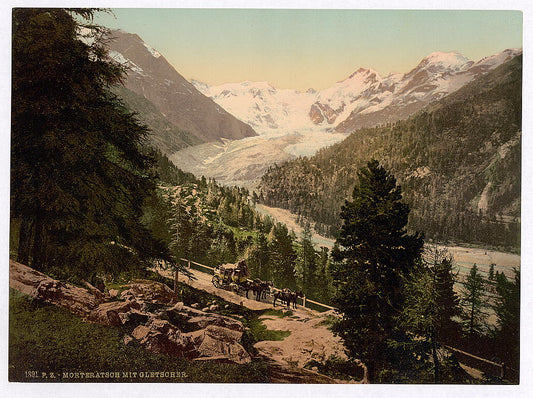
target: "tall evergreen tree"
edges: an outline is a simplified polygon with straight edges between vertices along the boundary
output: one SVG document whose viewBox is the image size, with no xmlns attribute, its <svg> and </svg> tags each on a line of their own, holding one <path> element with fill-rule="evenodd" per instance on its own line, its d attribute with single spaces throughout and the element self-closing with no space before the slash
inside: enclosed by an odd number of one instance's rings
<svg viewBox="0 0 533 398">
<path fill-rule="evenodd" d="M 424 255 L 425 265 L 431 276 L 435 297 L 435 320 L 434 324 L 435 338 L 440 342 L 452 341 L 459 336 L 460 327 L 454 319 L 461 314 L 459 297 L 454 289 L 457 274 L 454 271 L 454 266 L 453 257 L 448 253 L 446 249 L 439 249 L 436 244 L 426 249 Z"/>
<path fill-rule="evenodd" d="M 36 268 L 59 267 L 86 276 L 98 270 L 114 272 L 145 264 L 155 257 L 168 257 L 162 242 L 155 240 L 140 221 L 144 199 L 155 189 L 150 174 L 151 159 L 140 151 L 148 132 L 110 91 L 111 86 L 122 83 L 125 70 L 108 56 L 104 38 L 107 31 L 91 24 L 95 9 L 13 9 L 12 75 L 12 124 L 11 199 L 12 231 L 18 231 L 17 259 Z M 78 23 L 74 15 L 87 22 Z"/>
<path fill-rule="evenodd" d="M 304 221 L 304 228 L 298 246 L 297 268 L 300 274 L 300 285 L 305 294 L 310 296 L 315 297 L 316 287 L 317 254 L 313 246 L 311 227 L 309 221 Z"/>
<path fill-rule="evenodd" d="M 354 188 L 351 201 L 347 201 L 342 208 L 341 215 L 343 222 L 337 241 L 339 248 L 334 251 L 334 262 L 333 276 L 338 282 L 338 290 L 334 301 L 343 317 L 334 329 L 342 337 L 350 357 L 360 359 L 367 366 L 369 379 L 374 382 L 376 375 L 387 365 L 388 340 L 395 338 L 397 330 L 395 318 L 403 304 L 402 278 L 414 268 L 416 260 L 420 255 L 424 240 L 418 235 L 407 235 L 406 228 L 409 211 L 408 205 L 402 202 L 401 190 L 396 181 L 376 160 L 372 160 L 358 172 L 358 183 Z"/>
<path fill-rule="evenodd" d="M 405 304 L 398 318 L 400 324 L 411 336 L 411 346 L 419 358 L 420 374 L 424 368 L 432 371 L 433 377 L 431 381 L 438 383 L 443 381 L 443 370 L 437 353 L 439 344 L 459 337 L 459 327 L 452 318 L 460 314 L 458 297 L 453 289 L 455 277 L 453 273 L 453 260 L 445 250 L 441 250 L 435 245 L 425 250 L 423 264 L 407 280 L 405 287 Z M 430 357 L 432 361 L 423 361 Z"/>
<path fill-rule="evenodd" d="M 315 276 L 316 284 L 315 294 L 314 298 L 319 301 L 330 304 L 331 302 L 333 283 L 331 279 L 330 270 L 330 260 L 329 249 L 326 247 L 321 247 L 318 255 L 317 268 Z"/>
<path fill-rule="evenodd" d="M 248 265 L 253 276 L 265 280 L 270 280 L 272 279 L 270 267 L 270 255 L 268 241 L 267 237 L 263 233 L 259 232 L 254 240 L 254 244 L 250 247 L 248 249 L 246 253 L 246 257 Z"/>
<path fill-rule="evenodd" d="M 497 317 L 497 328 L 495 332 L 496 347 L 500 357 L 512 366 L 518 369 L 519 363 L 520 335 L 520 271 L 514 269 L 514 278 L 510 280 L 502 273 L 498 275 L 496 282 L 496 291 L 497 295 L 493 307 Z"/>
<path fill-rule="evenodd" d="M 440 308 L 434 275 L 431 270 L 425 267 L 421 267 L 408 278 L 405 287 L 405 303 L 401 311 L 398 316 L 398 321 L 402 328 L 406 330 L 410 334 L 411 340 L 411 349 L 418 354 L 419 360 L 424 366 L 428 364 L 427 358 L 431 357 L 431 365 L 433 373 L 433 382 L 439 383 L 440 379 L 440 362 L 437 353 L 437 346 L 436 331 L 439 320 L 439 316 Z"/>
<path fill-rule="evenodd" d="M 276 286 L 285 288 L 294 289 L 296 288 L 295 270 L 295 263 L 297 256 L 293 246 L 293 240 L 287 228 L 284 224 L 278 223 L 272 228 L 272 239 L 270 244 L 271 262 L 271 266 L 273 281 Z"/>
<path fill-rule="evenodd" d="M 487 305 L 486 302 L 486 297 L 484 289 L 484 281 L 478 269 L 476 264 L 474 264 L 469 273 L 464 283 L 464 287 L 461 291 L 461 303 L 462 309 L 463 327 L 468 337 L 473 338 L 484 333 L 486 313 L 483 311 Z"/>
</svg>

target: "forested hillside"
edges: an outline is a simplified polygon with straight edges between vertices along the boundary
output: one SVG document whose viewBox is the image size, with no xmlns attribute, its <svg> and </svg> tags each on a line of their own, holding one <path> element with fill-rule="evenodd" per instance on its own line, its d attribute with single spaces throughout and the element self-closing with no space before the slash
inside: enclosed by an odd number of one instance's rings
<svg viewBox="0 0 533 398">
<path fill-rule="evenodd" d="M 255 210 L 247 189 L 236 187 L 225 187 L 217 184 L 214 180 L 198 179 L 189 173 L 185 173 L 172 164 L 162 153 L 156 152 L 156 171 L 160 178 L 157 193 L 146 203 L 144 221 L 156 237 L 167 245 L 174 258 L 184 257 L 211 266 L 215 266 L 225 263 L 234 263 L 241 259 L 246 259 L 252 279 L 272 280 L 279 289 L 285 287 L 302 290 L 308 297 L 327 302 L 331 299 L 332 287 L 329 272 L 330 255 L 327 248 L 314 249 L 311 239 L 310 228 L 306 229 L 303 237 L 299 239 L 283 223 L 277 223 L 269 217 L 261 214 Z"/>
<path fill-rule="evenodd" d="M 264 176 L 260 185 L 261 197 L 265 204 L 284 208 L 316 222 L 317 230 L 334 236 L 339 227 L 339 214 L 341 206 L 354 186 L 357 170 L 371 158 L 377 159 L 398 178 L 411 209 L 409 224 L 410 229 L 423 231 L 431 238 L 512 248 L 519 247 L 520 205 L 521 105 L 522 57 L 518 56 L 439 101 L 430 105 L 407 120 L 370 129 L 361 129 L 351 134 L 345 141 L 320 151 L 312 158 L 301 158 L 273 167 Z"/>
</svg>

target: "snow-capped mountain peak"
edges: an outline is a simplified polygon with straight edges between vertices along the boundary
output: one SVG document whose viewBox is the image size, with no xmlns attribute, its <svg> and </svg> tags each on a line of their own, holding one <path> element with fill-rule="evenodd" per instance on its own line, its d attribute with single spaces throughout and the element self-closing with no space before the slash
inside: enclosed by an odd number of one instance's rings
<svg viewBox="0 0 533 398">
<path fill-rule="evenodd" d="M 303 92 L 286 89 L 278 89 L 267 82 L 256 82 L 228 83 L 217 86 L 209 86 L 197 81 L 192 81 L 193 85 L 224 108 L 262 133 L 278 132 L 322 128 L 335 128 L 341 131 L 350 131 L 355 128 L 374 125 L 397 120 L 410 115 L 432 101 L 437 100 L 450 93 L 482 74 L 499 65 L 509 58 L 519 54 L 522 50 L 506 50 L 501 53 L 487 57 L 475 63 L 457 52 L 434 52 L 423 58 L 416 67 L 406 73 L 392 73 L 383 77 L 377 72 L 369 68 L 358 68 L 346 78 L 321 91 L 309 90 Z"/>
<path fill-rule="evenodd" d="M 522 49 L 507 49 L 499 53 L 495 54 L 487 57 L 485 57 L 475 63 L 474 66 L 482 65 L 486 65 L 491 67 L 499 65 L 515 56 L 522 54 Z"/>
<path fill-rule="evenodd" d="M 405 75 L 408 76 L 412 76 L 422 71 L 426 71 L 432 74 L 443 73 L 456 73 L 468 69 L 474 62 L 457 52 L 434 52 L 423 58 L 415 68 Z"/>
<path fill-rule="evenodd" d="M 379 74 L 375 71 L 371 69 L 361 67 L 351 74 L 346 80 L 354 79 L 359 78 L 363 78 L 363 79 L 374 76 L 379 77 Z"/>
<path fill-rule="evenodd" d="M 453 51 L 451 52 L 434 52 L 425 57 L 421 62 L 427 61 L 427 63 L 439 64 L 451 67 L 460 67 L 471 61 L 458 52 Z"/>
<path fill-rule="evenodd" d="M 157 58 L 161 57 L 161 54 L 153 48 L 144 42 L 143 43 L 143 44 L 154 57 Z"/>
</svg>

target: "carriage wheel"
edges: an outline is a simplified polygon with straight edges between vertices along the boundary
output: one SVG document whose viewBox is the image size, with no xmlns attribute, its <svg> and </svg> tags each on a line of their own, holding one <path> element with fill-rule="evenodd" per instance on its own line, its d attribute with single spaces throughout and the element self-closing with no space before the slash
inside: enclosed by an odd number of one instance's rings
<svg viewBox="0 0 533 398">
<path fill-rule="evenodd" d="M 213 283 L 214 287 L 219 288 L 222 286 L 221 283 L 219 276 L 215 275 L 214 277 L 213 275 L 212 281 L 212 285 Z"/>
</svg>

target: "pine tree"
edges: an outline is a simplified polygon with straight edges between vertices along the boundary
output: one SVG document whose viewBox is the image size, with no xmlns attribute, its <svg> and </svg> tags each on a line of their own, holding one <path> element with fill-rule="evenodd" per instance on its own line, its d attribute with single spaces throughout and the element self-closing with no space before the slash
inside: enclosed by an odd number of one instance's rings
<svg viewBox="0 0 533 398">
<path fill-rule="evenodd" d="M 503 273 L 499 274 L 496 280 L 496 290 L 497 296 L 492 307 L 497 317 L 497 328 L 495 332 L 495 337 L 497 350 L 501 358 L 508 362 L 513 367 L 518 368 L 519 364 L 520 336 L 520 271 L 514 269 L 514 279 L 509 281 Z"/>
<path fill-rule="evenodd" d="M 439 320 L 439 313 L 442 309 L 440 308 L 434 275 L 432 271 L 426 267 L 421 267 L 412 274 L 405 284 L 405 303 L 401 311 L 398 316 L 398 321 L 402 328 L 410 334 L 410 342 L 411 350 L 418 354 L 419 362 L 422 362 L 422 366 L 429 365 L 427 359 L 431 356 L 431 366 L 433 373 L 433 382 L 440 383 L 440 362 L 437 353 L 437 343 L 436 330 Z"/>
<path fill-rule="evenodd" d="M 494 271 L 495 265 L 496 264 L 492 263 L 490 265 L 488 279 L 489 281 L 493 281 L 495 277 Z"/>
<path fill-rule="evenodd" d="M 405 287 L 405 303 L 398 317 L 398 322 L 410 334 L 412 350 L 418 353 L 420 367 L 419 374 L 423 374 L 422 369 L 431 369 L 433 374 L 432 382 L 438 383 L 443 381 L 442 376 L 443 371 L 438 354 L 438 345 L 444 341 L 459 337 L 457 325 L 452 318 L 460 314 L 458 297 L 453 289 L 455 278 L 452 259 L 446 251 L 440 249 L 435 245 L 425 251 L 423 264 L 408 278 Z M 432 361 L 424 361 L 430 357 Z"/>
<path fill-rule="evenodd" d="M 389 360 L 387 356 L 388 340 L 396 338 L 397 328 L 395 318 L 403 304 L 402 278 L 414 268 L 415 261 L 420 255 L 424 239 L 417 235 L 407 235 L 406 230 L 409 208 L 402 200 L 401 190 L 396 181 L 376 160 L 372 160 L 358 172 L 358 183 L 354 188 L 351 201 L 347 201 L 342 208 L 341 215 L 343 222 L 337 241 L 339 248 L 334 251 L 334 262 L 333 277 L 338 283 L 338 291 L 334 301 L 342 315 L 341 321 L 336 325 L 335 330 L 343 339 L 350 357 L 359 359 L 367 366 L 369 379 L 373 381 Z"/>
<path fill-rule="evenodd" d="M 270 255 L 268 241 L 267 237 L 262 233 L 260 231 L 255 239 L 253 244 L 247 251 L 246 259 L 252 276 L 259 278 L 262 280 L 272 280 L 272 277 L 270 267 Z"/>
<path fill-rule="evenodd" d="M 486 315 L 484 311 L 486 304 L 486 298 L 484 288 L 484 281 L 478 270 L 477 265 L 474 264 L 469 273 L 464 283 L 464 287 L 461 291 L 462 296 L 461 299 L 463 327 L 466 333 L 469 338 L 474 338 L 484 333 L 485 326 L 485 321 Z"/>
<path fill-rule="evenodd" d="M 156 240 L 141 222 L 144 200 L 155 188 L 150 171 L 153 159 L 141 151 L 148 132 L 109 89 L 124 79 L 124 69 L 109 57 L 104 38 L 107 31 L 91 24 L 95 9 L 13 9 L 12 97 L 11 216 L 18 232 L 17 259 L 37 269 L 59 268 L 65 272 L 87 277 L 98 271 L 115 272 L 147 266 L 154 257 L 170 259 L 161 241 Z M 77 22 L 75 15 L 86 23 Z"/>
<path fill-rule="evenodd" d="M 435 337 L 439 342 L 443 342 L 451 340 L 458 337 L 459 327 L 454 318 L 460 316 L 460 301 L 458 296 L 454 289 L 457 274 L 454 271 L 454 266 L 453 257 L 448 253 L 446 249 L 439 249 L 436 244 L 428 248 L 424 254 L 425 264 L 432 277 L 432 283 L 434 287 L 436 316 L 434 325 Z"/>
<path fill-rule="evenodd" d="M 317 254 L 313 246 L 311 227 L 309 222 L 307 219 L 304 224 L 304 228 L 299 243 L 297 261 L 297 267 L 300 271 L 300 285 L 305 294 L 311 296 L 315 297 L 316 285 L 317 258 Z"/>
<path fill-rule="evenodd" d="M 318 255 L 317 268 L 315 276 L 316 283 L 315 292 L 315 296 L 311 297 L 326 304 L 330 304 L 333 290 L 333 282 L 331 278 L 330 271 L 329 249 L 326 247 L 321 247 Z"/>
<path fill-rule="evenodd" d="M 271 262 L 271 266 L 273 281 L 275 285 L 283 288 L 296 289 L 295 269 L 295 263 L 297 256 L 293 246 L 293 240 L 287 228 L 284 224 L 278 223 L 273 227 L 271 235 L 272 239 L 270 244 Z"/>
</svg>

